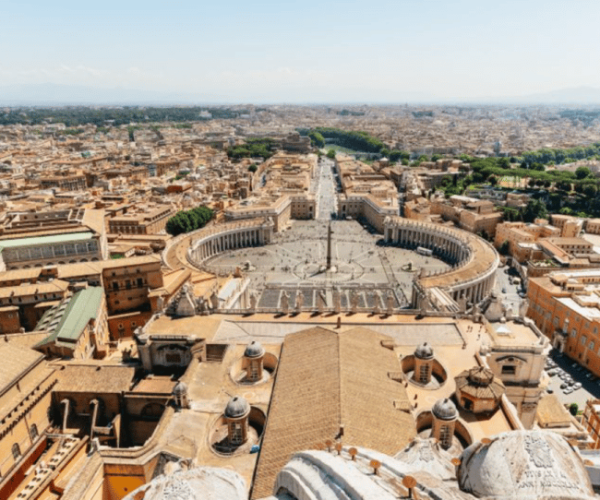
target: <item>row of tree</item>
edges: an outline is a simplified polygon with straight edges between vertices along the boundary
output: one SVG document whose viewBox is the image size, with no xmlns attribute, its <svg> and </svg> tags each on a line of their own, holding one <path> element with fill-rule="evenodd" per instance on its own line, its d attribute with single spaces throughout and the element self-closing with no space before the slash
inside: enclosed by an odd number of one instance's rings
<svg viewBox="0 0 600 500">
<path fill-rule="evenodd" d="M 260 157 L 267 159 L 275 154 L 277 143 L 278 142 L 271 138 L 258 138 L 256 139 L 247 139 L 245 144 L 236 146 L 229 147 L 227 150 L 228 157 L 233 160 L 238 160 L 242 158 L 256 158 Z"/>
<path fill-rule="evenodd" d="M 128 106 L 117 108 L 95 108 L 80 106 L 78 107 L 44 108 L 14 108 L 5 113 L 0 112 L 0 125 L 25 124 L 41 124 L 47 122 L 63 123 L 68 127 L 74 127 L 78 125 L 93 124 L 104 126 L 108 120 L 115 126 L 128 124 L 134 122 L 184 122 L 203 121 L 213 119 L 230 119 L 237 118 L 241 115 L 249 113 L 249 110 L 238 108 L 234 109 L 226 107 L 199 107 L 195 106 L 183 107 L 146 107 Z M 207 110 L 210 114 L 205 113 Z"/>
<path fill-rule="evenodd" d="M 166 231 L 173 236 L 189 232 L 203 227 L 211 220 L 214 215 L 214 211 L 206 206 L 202 206 L 189 210 L 179 212 L 168 220 L 166 226 Z"/>
<path fill-rule="evenodd" d="M 560 149 L 543 148 L 539 150 L 526 152 L 522 153 L 522 165 L 526 168 L 530 168 L 535 165 L 555 165 L 567 163 L 571 163 L 577 161 L 600 156 L 600 143 L 596 143 L 583 147 Z"/>
</svg>

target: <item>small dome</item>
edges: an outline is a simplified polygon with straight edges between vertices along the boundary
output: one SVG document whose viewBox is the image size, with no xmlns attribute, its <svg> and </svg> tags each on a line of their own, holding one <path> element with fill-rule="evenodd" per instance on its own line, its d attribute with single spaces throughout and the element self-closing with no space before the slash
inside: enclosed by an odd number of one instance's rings
<svg viewBox="0 0 600 500">
<path fill-rule="evenodd" d="M 178 396 L 180 396 L 187 395 L 188 391 L 187 385 L 183 382 L 181 381 L 176 384 L 176 385 L 173 390 L 173 395 Z"/>
<path fill-rule="evenodd" d="M 426 342 L 424 342 L 424 343 L 417 347 L 417 348 L 414 353 L 415 357 L 422 359 L 432 359 L 433 357 L 433 350 L 431 346 Z"/>
<path fill-rule="evenodd" d="M 565 500 L 581 500 L 594 498 L 593 488 L 582 460 L 563 437 L 550 431 L 531 430 L 506 432 L 491 438 L 491 442 L 484 444 L 477 442 L 468 447 L 460 457 L 461 463 L 457 475 L 461 490 L 487 500 L 499 499 L 542 500 L 558 499 Z"/>
<path fill-rule="evenodd" d="M 475 367 L 468 370 L 468 379 L 470 383 L 476 386 L 485 387 L 489 386 L 494 380 L 494 376 L 493 372 L 489 369 L 482 367 Z"/>
<path fill-rule="evenodd" d="M 230 399 L 224 411 L 225 417 L 230 418 L 239 418 L 244 416 L 250 411 L 250 407 L 247 401 L 243 398 L 239 396 L 235 396 Z"/>
<path fill-rule="evenodd" d="M 265 350 L 261 344 L 257 340 L 252 340 L 247 346 L 244 353 L 244 356 L 250 358 L 256 358 L 264 355 Z"/>
<path fill-rule="evenodd" d="M 455 405 L 450 399 L 446 398 L 436 402 L 432 409 L 432 412 L 435 417 L 442 420 L 454 420 L 458 418 L 458 413 Z"/>
</svg>

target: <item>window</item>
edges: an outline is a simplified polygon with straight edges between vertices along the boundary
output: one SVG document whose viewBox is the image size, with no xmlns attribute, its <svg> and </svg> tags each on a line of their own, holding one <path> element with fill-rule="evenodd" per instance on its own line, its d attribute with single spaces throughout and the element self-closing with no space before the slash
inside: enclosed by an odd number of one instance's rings
<svg viewBox="0 0 600 500">
<path fill-rule="evenodd" d="M 586 336 L 582 336 L 580 341 L 582 345 L 584 345 L 585 346 L 587 341 L 587 337 Z"/>
<path fill-rule="evenodd" d="M 576 329 L 572 329 L 571 336 L 571 337 L 575 337 L 577 334 L 577 333 Z"/>
<path fill-rule="evenodd" d="M 516 366 L 514 365 L 506 365 L 502 366 L 502 374 L 505 375 L 515 375 L 516 371 Z"/>
<path fill-rule="evenodd" d="M 38 430 L 36 424 L 32 424 L 30 428 L 30 437 L 32 441 L 35 441 L 37 439 L 38 435 Z"/>
<path fill-rule="evenodd" d="M 590 342 L 588 348 L 592 350 L 594 349 L 595 343 L 593 340 L 591 341 Z"/>
<path fill-rule="evenodd" d="M 21 455 L 21 453 L 19 445 L 15 443 L 12 447 L 12 452 L 13 458 L 15 461 L 18 460 Z"/>
</svg>

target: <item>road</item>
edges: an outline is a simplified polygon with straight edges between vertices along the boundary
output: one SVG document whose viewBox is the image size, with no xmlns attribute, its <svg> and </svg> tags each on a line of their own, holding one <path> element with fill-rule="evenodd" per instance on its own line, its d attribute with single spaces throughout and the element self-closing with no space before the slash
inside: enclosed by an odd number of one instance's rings
<svg viewBox="0 0 600 500">
<path fill-rule="evenodd" d="M 318 172 L 318 178 L 315 192 L 317 204 L 316 219 L 323 221 L 332 220 L 337 212 L 337 199 L 336 195 L 337 189 L 337 184 L 334 172 L 334 162 L 328 158 L 322 157 L 319 163 Z"/>
<path fill-rule="evenodd" d="M 518 294 L 521 285 L 514 285 L 510 283 L 510 276 L 514 277 L 518 276 L 516 273 L 512 274 L 505 273 L 509 268 L 507 265 L 498 269 L 496 273 L 496 290 L 499 295 L 503 297 L 504 301 L 508 306 L 512 307 L 513 313 L 518 314 L 520 306 L 523 300 Z"/>
</svg>

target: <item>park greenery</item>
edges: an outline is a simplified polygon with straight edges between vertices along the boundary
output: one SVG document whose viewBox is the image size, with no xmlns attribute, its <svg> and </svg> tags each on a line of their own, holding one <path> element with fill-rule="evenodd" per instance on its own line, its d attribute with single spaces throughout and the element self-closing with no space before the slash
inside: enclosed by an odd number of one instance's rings
<svg viewBox="0 0 600 500">
<path fill-rule="evenodd" d="M 214 215 L 214 211 L 206 206 L 202 206 L 189 210 L 179 212 L 168 220 L 166 226 L 167 233 L 173 236 L 190 232 L 203 227 L 211 220 Z"/>
<path fill-rule="evenodd" d="M 277 142 L 271 138 L 258 138 L 254 139 L 247 139 L 244 145 L 231 146 L 226 150 L 229 158 L 235 161 L 244 158 L 256 158 L 260 157 L 267 159 L 274 155 L 276 151 Z"/>
<path fill-rule="evenodd" d="M 251 112 L 247 109 L 226 107 L 201 107 L 195 106 L 159 107 L 132 106 L 97 108 L 81 106 L 71 107 L 31 107 L 13 108 L 6 111 L 0 111 L 0 125 L 29 124 L 33 125 L 49 123 L 64 123 L 66 127 L 75 127 L 79 125 L 94 124 L 98 126 L 106 126 L 107 122 L 114 126 L 127 125 L 133 122 L 186 122 L 205 121 L 215 119 L 234 119 Z"/>
<path fill-rule="evenodd" d="M 333 144 L 357 151 L 373 153 L 378 153 L 394 162 L 404 159 L 408 159 L 410 156 L 409 152 L 397 150 L 389 150 L 382 141 L 363 131 L 350 131 L 329 127 L 318 127 L 304 133 L 312 138 L 310 139 L 314 146 L 323 147 L 327 144 Z M 302 134 L 305 130 L 298 130 Z"/>
</svg>

